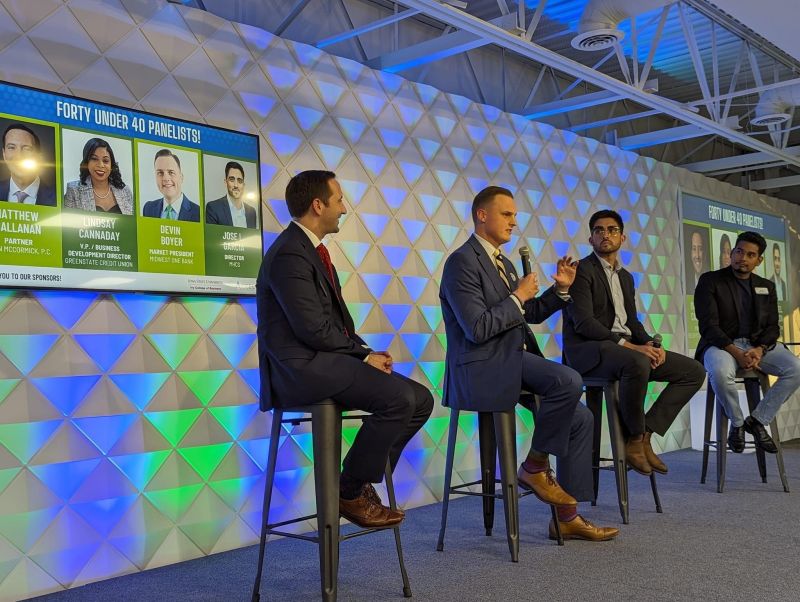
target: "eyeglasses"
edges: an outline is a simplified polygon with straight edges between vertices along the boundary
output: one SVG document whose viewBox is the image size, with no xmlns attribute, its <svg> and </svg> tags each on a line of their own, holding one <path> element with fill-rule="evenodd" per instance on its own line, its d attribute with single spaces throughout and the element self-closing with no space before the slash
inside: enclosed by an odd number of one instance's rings
<svg viewBox="0 0 800 602">
<path fill-rule="evenodd" d="M 611 226 L 607 228 L 601 226 L 597 226 L 592 229 L 592 235 L 603 236 L 607 233 L 610 237 L 614 237 L 620 235 L 622 231 L 619 227 L 615 226 Z"/>
</svg>

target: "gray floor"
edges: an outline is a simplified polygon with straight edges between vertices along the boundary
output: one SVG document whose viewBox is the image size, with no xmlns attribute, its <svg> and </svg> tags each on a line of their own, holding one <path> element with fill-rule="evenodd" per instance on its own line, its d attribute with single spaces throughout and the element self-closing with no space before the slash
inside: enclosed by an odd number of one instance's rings
<svg viewBox="0 0 800 602">
<path fill-rule="evenodd" d="M 768 455 L 769 484 L 759 482 L 754 455 L 729 455 L 726 493 L 716 494 L 713 457 L 709 483 L 699 485 L 700 454 L 689 450 L 664 455 L 672 472 L 658 481 L 665 513 L 655 513 L 647 479 L 631 473 L 631 519 L 616 541 L 604 543 L 569 542 L 562 548 L 545 538 L 549 510 L 530 496 L 521 502 L 521 553 L 518 565 L 509 561 L 500 506 L 494 537 L 483 536 L 479 498 L 457 498 L 451 505 L 445 552 L 434 551 L 442 505 L 434 505 L 410 511 L 403 528 L 403 542 L 415 600 L 457 601 L 470 600 L 673 600 L 800 600 L 800 571 L 797 564 L 800 545 L 800 444 L 795 442 L 784 449 L 789 480 L 798 493 L 784 494 L 776 475 L 774 458 Z M 252 547 L 110 580 L 39 598 L 49 602 L 207 600 L 249 600 L 258 548 Z M 387 532 L 343 542 L 339 576 L 339 600 L 403 600 L 391 533 Z M 312 600 L 318 598 L 318 563 L 314 545 L 299 541 L 279 540 L 269 545 L 262 594 L 265 600 Z M 603 472 L 599 506 L 581 508 L 584 515 L 597 523 L 620 525 L 612 474 Z"/>
</svg>

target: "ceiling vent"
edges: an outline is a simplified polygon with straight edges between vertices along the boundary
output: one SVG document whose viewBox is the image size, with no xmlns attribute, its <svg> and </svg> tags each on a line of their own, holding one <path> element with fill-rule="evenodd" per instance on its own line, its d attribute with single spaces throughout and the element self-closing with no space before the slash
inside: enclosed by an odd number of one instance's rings
<svg viewBox="0 0 800 602">
<path fill-rule="evenodd" d="M 796 107 L 800 104 L 800 85 L 795 84 L 769 90 L 762 93 L 755 109 L 755 115 L 750 121 L 752 125 L 765 127 L 781 125 L 791 120 Z"/>
<path fill-rule="evenodd" d="M 791 115 L 788 113 L 772 113 L 758 116 L 751 119 L 751 125 L 766 127 L 773 125 L 777 125 L 785 123 L 791 119 Z"/>
<path fill-rule="evenodd" d="M 584 9 L 579 23 L 577 35 L 570 41 L 573 48 L 584 51 L 598 51 L 610 48 L 624 39 L 625 33 L 618 28 L 619 24 L 629 18 L 655 10 L 670 4 L 675 0 L 589 0 Z"/>
<path fill-rule="evenodd" d="M 571 41 L 572 47 L 578 50 L 587 51 L 598 51 L 613 47 L 614 44 L 620 42 L 624 39 L 624 32 L 618 29 L 606 28 L 601 28 L 581 33 L 575 36 Z"/>
</svg>

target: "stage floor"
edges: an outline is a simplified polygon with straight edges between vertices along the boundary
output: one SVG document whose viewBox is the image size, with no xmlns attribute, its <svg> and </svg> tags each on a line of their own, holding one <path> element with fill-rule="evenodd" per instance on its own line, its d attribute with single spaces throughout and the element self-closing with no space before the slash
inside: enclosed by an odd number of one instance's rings
<svg viewBox="0 0 800 602">
<path fill-rule="evenodd" d="M 472 600 L 687 600 L 796 600 L 800 595 L 800 572 L 797 559 L 800 546 L 800 441 L 796 440 L 783 448 L 789 481 L 795 493 L 783 493 L 773 456 L 767 456 L 768 484 L 760 483 L 754 455 L 728 455 L 726 493 L 717 495 L 713 453 L 706 485 L 699 485 L 701 453 L 687 450 L 664 454 L 671 473 L 658 479 L 664 514 L 656 514 L 647 478 L 630 473 L 630 524 L 621 526 L 612 473 L 603 471 L 598 507 L 581 504 L 582 515 L 594 522 L 622 527 L 618 540 L 602 543 L 569 541 L 561 548 L 546 538 L 549 509 L 530 496 L 520 502 L 521 539 L 519 564 L 511 564 L 505 539 L 502 506 L 498 503 L 494 536 L 484 536 L 479 498 L 455 498 L 451 505 L 444 553 L 435 550 L 441 510 L 440 504 L 410 510 L 403 526 L 403 545 L 415 600 L 457 601 Z M 249 600 L 258 547 L 250 547 L 118 578 L 38 598 L 47 602 L 212 600 L 217 601 Z M 391 531 L 342 543 L 339 576 L 339 600 L 402 600 L 402 590 Z M 313 545 L 300 541 L 280 540 L 268 544 L 262 600 L 313 600 L 319 597 L 317 552 Z"/>
</svg>

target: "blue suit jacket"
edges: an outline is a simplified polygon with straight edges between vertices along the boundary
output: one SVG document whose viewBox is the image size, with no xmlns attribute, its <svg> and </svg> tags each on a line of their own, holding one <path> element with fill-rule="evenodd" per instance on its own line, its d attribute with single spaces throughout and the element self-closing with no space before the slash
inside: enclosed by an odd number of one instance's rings
<svg viewBox="0 0 800 602">
<path fill-rule="evenodd" d="M 183 194 L 180 210 L 177 219 L 180 221 L 200 222 L 200 213 L 199 206 Z M 164 202 L 163 198 L 146 202 L 143 208 L 143 217 L 150 217 L 161 218 Z"/>
<path fill-rule="evenodd" d="M 275 240 L 264 257 L 257 280 L 258 345 L 260 376 L 260 407 L 264 412 L 274 407 L 288 407 L 314 403 L 341 392 L 353 382 L 357 366 L 371 352 L 361 338 L 356 335 L 353 321 L 341 296 L 341 289 L 335 270 L 333 282 L 305 232 L 293 222 Z"/>
<path fill-rule="evenodd" d="M 55 192 L 54 188 L 42 182 L 39 187 L 37 194 L 37 198 L 36 205 L 45 206 L 56 206 Z M 8 201 L 10 186 L 10 180 L 2 180 L 0 183 L 0 201 Z"/>
<path fill-rule="evenodd" d="M 539 348 L 526 322 L 539 323 L 567 304 L 550 287 L 542 295 L 524 304 L 524 316 L 499 275 L 495 265 L 474 235 L 450 256 L 445 264 L 440 290 L 440 297 L 447 337 L 447 347 L 443 405 L 473 411 L 499 411 L 512 409 L 519 400 L 521 390 L 523 345 L 527 345 L 528 351 L 541 356 Z M 505 266 L 512 290 L 517 288 L 518 278 L 512 263 L 506 259 Z"/>
<path fill-rule="evenodd" d="M 206 224 L 216 224 L 228 226 L 233 226 L 232 216 L 227 197 L 223 196 L 206 204 Z M 246 223 L 246 228 L 256 228 L 256 210 L 245 202 L 244 204 Z"/>
</svg>

